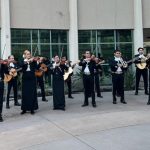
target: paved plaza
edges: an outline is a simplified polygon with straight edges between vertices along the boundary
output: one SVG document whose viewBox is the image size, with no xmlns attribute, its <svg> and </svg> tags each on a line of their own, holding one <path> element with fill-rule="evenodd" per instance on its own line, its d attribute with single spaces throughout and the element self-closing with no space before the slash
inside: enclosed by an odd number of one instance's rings
<svg viewBox="0 0 150 150">
<path fill-rule="evenodd" d="M 143 91 L 140 91 L 138 96 L 134 96 L 134 91 L 125 91 L 125 98 L 128 103 L 127 105 L 119 103 L 119 97 L 117 105 L 112 104 L 112 97 L 111 92 L 103 92 L 102 94 L 105 98 L 96 98 L 97 103 L 97 107 L 93 108 L 91 104 L 87 107 L 80 107 L 83 103 L 83 93 L 73 94 L 74 99 L 68 99 L 66 96 L 66 111 L 57 110 L 53 110 L 52 101 L 52 97 L 47 97 L 48 102 L 42 102 L 40 97 L 38 98 L 39 102 L 39 110 L 33 116 L 29 113 L 24 115 L 20 115 L 20 107 L 13 106 L 13 102 L 11 102 L 11 108 L 6 110 L 4 102 L 4 109 L 3 113 L 4 117 L 4 122 L 0 123 L 0 150 L 150 150 L 150 106 L 146 105 L 148 98 Z"/>
</svg>

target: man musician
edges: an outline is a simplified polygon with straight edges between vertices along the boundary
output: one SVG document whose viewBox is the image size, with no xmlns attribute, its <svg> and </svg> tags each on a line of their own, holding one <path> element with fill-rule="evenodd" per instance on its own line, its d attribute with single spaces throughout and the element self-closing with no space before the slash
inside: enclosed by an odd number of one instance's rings
<svg viewBox="0 0 150 150">
<path fill-rule="evenodd" d="M 120 101 L 121 103 L 126 104 L 127 104 L 127 103 L 124 98 L 124 71 L 127 70 L 128 65 L 126 64 L 121 56 L 121 51 L 119 50 L 115 50 L 114 53 L 114 57 L 109 63 L 111 69 L 112 79 L 113 88 L 112 92 L 113 98 L 113 104 L 117 104 L 117 100 L 116 97 L 117 93 L 119 94 L 121 98 Z"/>
<path fill-rule="evenodd" d="M 96 67 L 96 65 L 95 60 L 94 62 L 91 58 L 91 54 L 90 51 L 87 50 L 85 53 L 85 58 L 81 59 L 80 63 L 79 61 L 79 66 L 82 66 L 83 77 L 84 93 L 84 104 L 81 106 L 84 107 L 89 105 L 88 100 L 89 97 L 92 97 L 92 103 L 93 107 L 96 107 L 95 97 L 94 84 L 94 70 Z"/>
<path fill-rule="evenodd" d="M 38 84 L 41 90 L 42 100 L 42 101 L 47 102 L 49 101 L 45 98 L 45 94 L 44 81 L 44 77 L 43 79 L 44 74 L 43 72 L 41 76 L 37 76 L 37 86 Z M 39 57 L 38 61 L 37 59 L 37 63 L 40 67 L 42 64 L 45 64 L 46 66 L 45 59 L 44 57 Z"/>
<path fill-rule="evenodd" d="M 17 70 L 19 67 L 20 66 L 16 63 L 13 55 L 9 55 L 11 56 L 8 56 L 8 62 L 10 62 L 6 65 L 7 67 L 6 72 L 4 73 L 11 75 L 12 77 L 8 83 L 7 93 L 6 108 L 8 109 L 10 108 L 9 101 L 10 93 L 13 86 L 14 98 L 14 105 L 17 106 L 21 106 L 19 102 L 18 101 L 18 91 L 17 80 L 17 76 L 14 77 L 11 71 L 12 70 Z"/>
<path fill-rule="evenodd" d="M 102 68 L 101 64 L 104 63 L 104 59 L 101 57 L 102 58 L 98 57 L 95 57 L 95 55 L 93 55 L 91 56 L 92 60 L 94 60 L 96 64 L 96 68 L 94 70 L 94 75 L 95 77 L 94 78 L 95 86 L 97 94 L 97 97 L 103 98 L 102 94 L 101 96 L 100 82 L 100 78 L 102 75 Z"/>
<path fill-rule="evenodd" d="M 72 98 L 73 100 L 72 93 L 72 82 L 71 78 L 73 74 L 73 72 L 70 74 L 69 75 L 66 81 L 68 89 L 68 98 Z M 67 60 L 66 56 L 63 56 L 61 59 L 62 63 L 63 61 L 65 65 L 69 68 L 69 67 L 73 68 L 74 66 L 71 65 L 71 61 Z"/>
<path fill-rule="evenodd" d="M 144 48 L 140 48 L 142 47 L 138 48 L 138 53 L 140 54 L 135 55 L 135 57 L 139 57 L 140 58 L 134 61 L 134 62 L 136 66 L 136 82 L 135 91 L 135 95 L 138 95 L 139 82 L 140 82 L 141 75 L 143 76 L 144 84 L 145 94 L 148 95 L 148 71 L 146 61 L 147 58 L 146 57 L 144 54 Z"/>
<path fill-rule="evenodd" d="M 3 64 L 3 60 L 0 60 L 0 122 L 4 121 L 3 120 L 2 113 L 3 105 L 3 101 L 4 87 L 4 79 L 5 65 Z"/>
</svg>

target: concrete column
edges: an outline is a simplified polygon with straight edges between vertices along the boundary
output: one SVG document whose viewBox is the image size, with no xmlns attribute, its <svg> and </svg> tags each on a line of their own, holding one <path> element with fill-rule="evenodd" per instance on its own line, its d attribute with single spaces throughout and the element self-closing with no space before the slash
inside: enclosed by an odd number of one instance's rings
<svg viewBox="0 0 150 150">
<path fill-rule="evenodd" d="M 1 56 L 4 60 L 5 59 L 11 54 L 11 40 L 10 25 L 10 1 L 8 0 L 1 0 Z"/>
<path fill-rule="evenodd" d="M 77 0 L 69 0 L 69 4 L 70 18 L 70 23 L 69 38 L 69 59 L 73 62 L 77 61 L 78 59 L 78 23 L 77 19 L 78 21 L 77 12 Z"/>
<path fill-rule="evenodd" d="M 138 53 L 137 50 L 139 47 L 143 47 L 143 27 L 142 12 L 142 0 L 134 0 L 134 54 L 137 54 Z"/>
</svg>

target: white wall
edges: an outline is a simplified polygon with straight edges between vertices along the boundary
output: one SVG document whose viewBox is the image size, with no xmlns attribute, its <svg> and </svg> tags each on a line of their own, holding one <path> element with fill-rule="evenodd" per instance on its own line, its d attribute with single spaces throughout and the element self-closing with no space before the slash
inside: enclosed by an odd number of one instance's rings
<svg viewBox="0 0 150 150">
<path fill-rule="evenodd" d="M 143 2 L 143 24 L 144 28 L 150 28 L 150 0 L 142 0 Z"/>
<path fill-rule="evenodd" d="M 68 1 L 70 0 L 10 0 L 10 4 L 11 22 L 11 27 L 14 28 L 34 28 L 51 29 L 69 29 L 69 5 Z"/>
<path fill-rule="evenodd" d="M 134 26 L 134 22 L 133 16 L 134 18 L 133 11 L 134 13 L 133 6 L 133 0 L 78 0 L 78 9 L 79 29 L 132 29 Z"/>
</svg>

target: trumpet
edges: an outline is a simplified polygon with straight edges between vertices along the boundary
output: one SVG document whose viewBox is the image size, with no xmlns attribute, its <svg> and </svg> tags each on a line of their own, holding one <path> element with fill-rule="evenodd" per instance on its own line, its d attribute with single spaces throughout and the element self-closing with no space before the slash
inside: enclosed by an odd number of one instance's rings
<svg viewBox="0 0 150 150">
<path fill-rule="evenodd" d="M 120 67 L 127 68 L 128 67 L 128 63 L 121 58 L 120 57 L 120 61 L 118 62 L 122 63 L 117 65 Z"/>
</svg>

